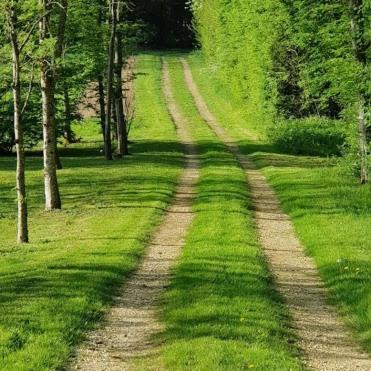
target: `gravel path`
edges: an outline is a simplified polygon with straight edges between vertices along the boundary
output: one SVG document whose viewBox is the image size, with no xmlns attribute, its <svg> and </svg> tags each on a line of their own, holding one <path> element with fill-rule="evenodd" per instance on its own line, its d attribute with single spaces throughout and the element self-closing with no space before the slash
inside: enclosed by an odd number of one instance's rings
<svg viewBox="0 0 371 371">
<path fill-rule="evenodd" d="M 340 320 L 334 308 L 327 304 L 328 294 L 319 276 L 314 263 L 305 253 L 296 236 L 293 225 L 288 216 L 282 212 L 277 196 L 262 173 L 256 169 L 252 161 L 242 154 L 236 144 L 218 122 L 209 110 L 194 81 L 188 63 L 182 59 L 186 82 L 200 114 L 205 121 L 236 157 L 245 171 L 254 207 L 256 224 L 262 247 L 266 256 L 271 270 L 275 278 L 277 288 L 287 304 L 298 339 L 298 345 L 302 349 L 304 362 L 310 368 L 318 370 L 362 370 L 366 371 L 371 370 L 371 359 L 359 349 Z"/>
<path fill-rule="evenodd" d="M 187 230 L 193 219 L 192 204 L 194 197 L 194 188 L 199 176 L 199 163 L 195 147 L 187 129 L 187 122 L 178 111 L 172 94 L 167 64 L 164 62 L 163 75 L 163 88 L 169 111 L 176 127 L 179 140 L 183 143 L 185 150 L 185 169 L 179 181 L 173 201 L 166 213 L 163 221 L 155 233 L 145 256 L 137 271 L 125 284 L 115 304 L 108 314 L 103 327 L 91 333 L 86 343 L 79 349 L 70 369 L 75 370 L 104 371 L 129 370 L 138 357 L 145 357 L 155 353 L 158 346 L 154 337 L 162 331 L 162 326 L 157 317 L 157 302 L 169 282 L 171 268 L 181 252 Z"/>
</svg>

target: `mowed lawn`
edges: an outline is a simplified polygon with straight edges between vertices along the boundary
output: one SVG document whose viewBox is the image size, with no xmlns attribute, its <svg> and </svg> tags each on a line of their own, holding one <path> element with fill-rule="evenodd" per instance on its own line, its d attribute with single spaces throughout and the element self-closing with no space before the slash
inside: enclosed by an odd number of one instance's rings
<svg viewBox="0 0 371 371">
<path fill-rule="evenodd" d="M 278 195 L 284 209 L 292 218 L 298 235 L 307 253 L 314 258 L 320 273 L 331 293 L 330 302 L 334 303 L 356 337 L 367 351 L 371 353 L 371 185 L 360 186 L 356 178 L 342 173 L 337 166 L 333 166 L 336 160 L 316 157 L 292 156 L 280 154 L 270 147 L 265 138 L 265 123 L 250 122 L 249 115 L 243 111 L 243 107 L 232 99 L 225 88 L 216 81 L 212 69 L 205 64 L 200 55 L 196 53 L 188 57 L 196 81 L 210 109 L 229 133 L 239 144 L 244 153 L 249 154 L 266 176 Z"/>
<path fill-rule="evenodd" d="M 221 143 L 199 117 L 184 83 L 181 65 L 175 56 L 166 56 L 169 65 L 173 90 L 179 109 L 188 120 L 190 130 L 200 154 L 201 170 L 194 207 L 195 219 L 188 233 L 182 256 L 174 269 L 171 284 L 164 297 L 160 312 L 166 328 L 161 337 L 159 354 L 146 361 L 141 360 L 135 369 L 200 370 L 297 370 L 302 369 L 297 357 L 298 353 L 293 344 L 293 335 L 290 329 L 285 308 L 276 292 L 257 240 L 249 204 L 248 192 L 243 171 L 227 148 Z"/>
<path fill-rule="evenodd" d="M 27 178 L 30 213 L 30 244 L 21 246 L 15 245 L 16 229 L 16 208 L 14 184 L 15 172 L 15 161 L 13 157 L 0 157 L 0 370 L 30 370 L 34 371 L 56 369 L 67 361 L 73 346 L 82 339 L 82 334 L 97 321 L 109 304 L 126 276 L 135 268 L 152 231 L 161 218 L 163 211 L 170 199 L 183 166 L 183 154 L 162 98 L 161 85 L 160 59 L 144 55 L 139 57 L 136 85 L 137 115 L 131 136 L 134 143 L 131 147 L 132 156 L 125 159 L 108 162 L 102 159 L 99 125 L 93 121 L 75 126 L 76 132 L 83 139 L 80 143 L 61 150 L 64 169 L 58 172 L 64 211 L 49 213 L 43 211 L 42 158 L 36 153 L 29 153 L 27 160 Z"/>
</svg>

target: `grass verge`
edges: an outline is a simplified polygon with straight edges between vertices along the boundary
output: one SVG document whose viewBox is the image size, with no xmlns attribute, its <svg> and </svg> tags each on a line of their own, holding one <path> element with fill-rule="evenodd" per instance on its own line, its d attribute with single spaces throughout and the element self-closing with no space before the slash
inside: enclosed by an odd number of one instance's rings
<svg viewBox="0 0 371 371">
<path fill-rule="evenodd" d="M 291 156 L 275 153 L 272 147 L 267 143 L 262 129 L 260 133 L 238 114 L 241 109 L 216 81 L 215 76 L 210 74 L 200 54 L 194 54 L 188 57 L 195 79 L 210 109 L 229 133 L 238 143 L 244 153 L 249 154 L 265 175 L 276 191 L 285 211 L 293 220 L 297 234 L 308 254 L 314 258 L 320 273 L 331 294 L 331 301 L 338 307 L 339 311 L 365 349 L 371 353 L 371 196 L 371 185 L 361 187 L 355 179 L 340 173 L 338 168 L 333 166 L 334 160 L 315 157 Z"/>
<path fill-rule="evenodd" d="M 42 178 L 42 159 L 35 153 L 30 153 L 27 160 L 27 177 L 30 212 L 30 235 L 32 243 L 20 247 L 14 243 L 16 232 L 14 178 L 15 159 L 11 157 L 0 157 L 0 370 L 48 370 L 58 368 L 68 359 L 73 345 L 80 341 L 85 331 L 95 324 L 111 301 L 124 279 L 137 265 L 151 232 L 159 220 L 172 194 L 183 164 L 181 148 L 177 142 L 174 128 L 165 107 L 160 86 L 160 60 L 156 57 L 146 55 L 139 57 L 136 90 L 138 104 L 136 121 L 132 133 L 133 145 L 131 149 L 133 155 L 122 161 L 105 162 L 100 151 L 101 140 L 97 124 L 92 122 L 76 127 L 77 135 L 83 138 L 83 142 L 62 150 L 62 160 L 64 167 L 59 173 L 61 191 L 64 208 L 61 212 L 47 213 L 43 211 Z"/>
</svg>

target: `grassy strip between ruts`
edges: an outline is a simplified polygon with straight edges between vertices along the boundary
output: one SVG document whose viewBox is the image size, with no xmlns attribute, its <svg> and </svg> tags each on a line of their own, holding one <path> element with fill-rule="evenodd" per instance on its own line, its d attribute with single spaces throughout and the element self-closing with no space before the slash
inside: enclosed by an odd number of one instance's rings
<svg viewBox="0 0 371 371">
<path fill-rule="evenodd" d="M 197 53 L 188 57 L 196 81 L 210 109 L 229 133 L 239 144 L 242 151 L 251 156 L 277 192 L 284 209 L 291 217 L 295 225 L 296 231 L 308 254 L 313 257 L 323 278 L 331 293 L 331 299 L 366 350 L 371 351 L 371 185 L 360 186 L 355 178 L 341 174 L 338 168 L 332 166 L 333 160 L 322 158 L 284 155 L 276 153 L 264 140 L 264 124 L 260 133 L 256 134 L 257 125 L 243 119 L 246 115 L 239 115 L 241 108 L 218 82 L 211 70 L 202 59 L 201 55 Z"/>
<path fill-rule="evenodd" d="M 31 244 L 22 246 L 14 245 L 15 233 L 14 170 L 15 162 L 13 157 L 0 158 L 0 369 L 10 371 L 31 370 L 35 371 L 55 369 L 63 364 L 68 358 L 72 348 L 81 338 L 82 333 L 93 325 L 108 305 L 123 280 L 136 266 L 151 232 L 158 222 L 172 194 L 183 164 L 182 147 L 177 143 L 174 128 L 165 107 L 160 86 L 160 60 L 156 57 L 145 55 L 139 57 L 136 90 L 138 104 L 136 121 L 131 135 L 135 143 L 131 148 L 132 156 L 109 163 L 102 159 L 100 137 L 97 123 L 89 123 L 76 127 L 78 136 L 82 136 L 82 142 L 63 150 L 62 157 L 64 168 L 59 174 L 64 209 L 60 212 L 50 213 L 43 212 L 42 181 L 42 159 L 32 152 L 27 159 L 27 179 L 29 194 Z"/>
<path fill-rule="evenodd" d="M 195 219 L 188 233 L 183 254 L 173 273 L 173 279 L 164 299 L 162 313 L 166 328 L 162 339 L 164 344 L 157 359 L 150 359 L 147 364 L 140 363 L 136 369 L 156 369 L 158 364 L 168 370 L 237 370 L 248 369 L 271 370 L 295 370 L 300 369 L 296 356 L 296 350 L 289 344 L 292 338 L 287 321 L 286 313 L 274 289 L 263 257 L 258 246 L 251 214 L 248 209 L 248 193 L 243 172 L 227 149 L 209 130 L 196 111 L 191 98 L 184 84 L 181 66 L 176 57 L 168 57 L 174 94 L 181 112 L 188 118 L 191 132 L 197 144 L 201 157 L 201 177 L 198 185 L 194 209 L 196 213 Z"/>
</svg>

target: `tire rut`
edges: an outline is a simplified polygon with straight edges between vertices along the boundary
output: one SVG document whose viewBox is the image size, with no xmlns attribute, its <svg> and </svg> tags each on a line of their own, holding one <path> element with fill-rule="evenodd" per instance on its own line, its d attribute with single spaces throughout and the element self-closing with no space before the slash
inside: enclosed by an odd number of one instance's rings
<svg viewBox="0 0 371 371">
<path fill-rule="evenodd" d="M 195 195 L 195 186 L 199 177 L 199 162 L 196 149 L 187 128 L 187 122 L 178 111 L 171 88 L 168 66 L 164 62 L 163 67 L 163 90 L 169 112 L 176 127 L 178 137 L 184 147 L 185 155 L 185 168 L 179 181 L 172 203 L 166 212 L 164 219 L 154 234 L 143 260 L 134 274 L 125 282 L 120 295 L 106 317 L 103 327 L 91 332 L 87 341 L 77 352 L 76 356 L 71 363 L 70 370 L 103 371 L 127 370 L 132 368 L 137 358 L 155 355 L 159 345 L 155 338 L 164 328 L 157 315 L 158 301 L 169 282 L 171 268 L 181 253 L 187 231 L 194 217 L 192 206 Z"/>
<path fill-rule="evenodd" d="M 185 59 L 181 59 L 186 83 L 201 117 L 224 143 L 235 156 L 240 163 L 246 174 L 246 178 L 250 191 L 258 235 L 270 269 L 275 279 L 276 287 L 284 299 L 287 305 L 293 325 L 297 335 L 298 345 L 303 353 L 303 360 L 306 366 L 313 369 L 334 371 L 347 370 L 371 370 L 371 362 L 369 356 L 362 351 L 355 343 L 337 314 L 336 309 L 327 304 L 328 293 L 319 275 L 312 259 L 305 254 L 304 250 L 295 234 L 294 228 L 289 216 L 283 213 L 278 199 L 274 191 L 269 185 L 265 177 L 248 157 L 242 154 L 236 143 L 227 133 L 208 108 L 194 80 L 188 63 Z"/>
</svg>

